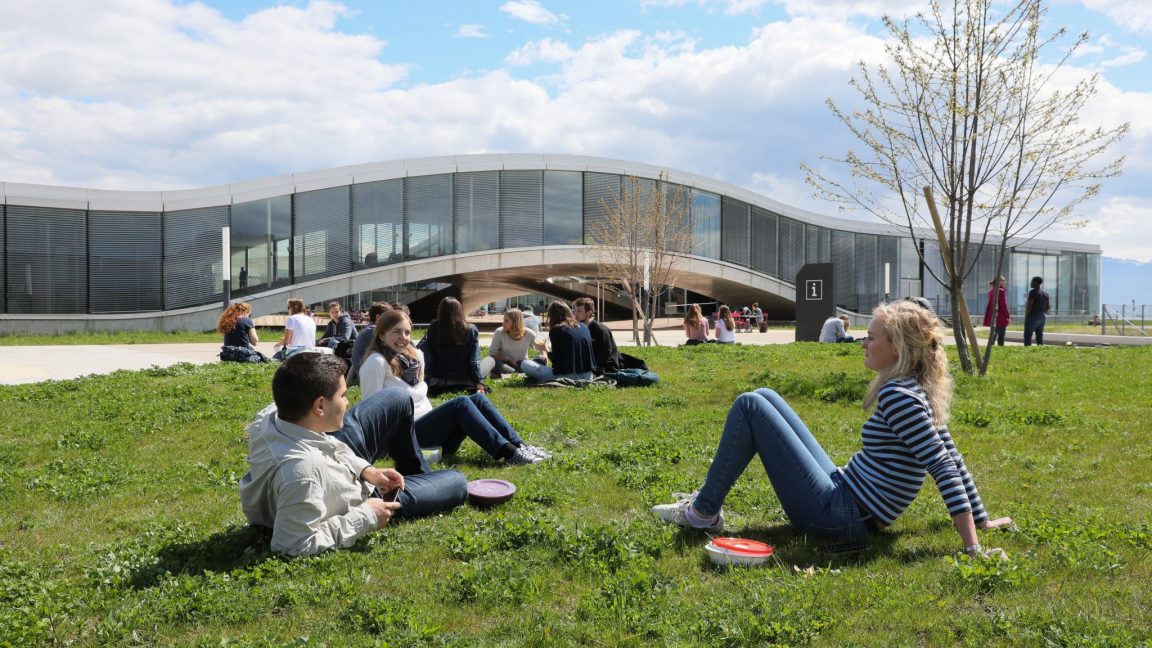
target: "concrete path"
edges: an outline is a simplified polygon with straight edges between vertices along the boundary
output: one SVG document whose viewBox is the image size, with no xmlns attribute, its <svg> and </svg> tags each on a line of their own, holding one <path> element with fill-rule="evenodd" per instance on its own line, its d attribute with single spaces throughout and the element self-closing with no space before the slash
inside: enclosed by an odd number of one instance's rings
<svg viewBox="0 0 1152 648">
<path fill-rule="evenodd" d="M 51 380 L 71 379 L 91 374 L 107 374 L 119 370 L 138 370 L 156 366 L 164 367 L 183 362 L 199 364 L 218 362 L 219 343 L 177 343 L 173 344 L 25 346 L 0 346 L 0 384 L 25 384 Z M 737 337 L 740 342 L 750 344 L 779 344 L 793 341 L 794 333 L 789 330 L 773 330 L 766 333 L 742 333 Z M 682 344 L 684 337 L 680 330 L 663 330 L 655 332 L 660 345 L 671 346 Z M 630 324 L 622 327 L 613 326 L 617 331 L 615 335 L 619 346 L 631 346 Z M 266 355 L 271 355 L 273 342 L 263 342 L 257 346 Z M 481 334 L 481 344 L 487 346 L 491 339 L 491 334 Z"/>
<path fill-rule="evenodd" d="M 139 370 L 155 366 L 164 367 L 183 362 L 199 364 L 218 362 L 219 345 L 214 343 L 180 343 L 174 344 L 30 346 L 0 346 L 0 384 L 25 384 L 51 380 L 71 379 L 91 374 L 107 374 L 119 370 Z M 1151 339 L 1113 336 L 1057 334 L 1048 333 L 1045 340 L 1051 345 L 1147 344 Z M 737 342 L 744 344 L 785 344 L 795 340 L 794 330 L 789 329 L 770 329 L 766 332 L 737 333 Z M 678 346 L 684 342 L 684 334 L 680 328 L 667 328 L 655 331 L 656 338 L 661 346 Z M 620 347 L 631 347 L 631 322 L 609 322 Z M 1017 344 L 1022 335 L 1009 330 L 1007 338 L 1009 344 Z M 259 344 L 259 350 L 271 356 L 273 341 Z M 492 334 L 481 334 L 481 345 L 488 346 Z M 947 344 L 954 343 L 949 336 Z"/>
</svg>

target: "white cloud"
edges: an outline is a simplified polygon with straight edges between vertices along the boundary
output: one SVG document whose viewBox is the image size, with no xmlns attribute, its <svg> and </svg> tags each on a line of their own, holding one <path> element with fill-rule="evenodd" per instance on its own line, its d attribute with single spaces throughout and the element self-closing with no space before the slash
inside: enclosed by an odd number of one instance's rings
<svg viewBox="0 0 1152 648">
<path fill-rule="evenodd" d="M 346 10 L 330 1 L 277 7 L 234 21 L 202 5 L 163 0 L 112 0 L 98 5 L 72 0 L 72 4 L 15 3 L 0 31 L 0 181 L 64 184 L 113 189 L 166 189 L 201 186 L 358 163 L 414 157 L 489 152 L 571 153 L 642 161 L 729 181 L 799 208 L 835 216 L 835 205 L 813 199 L 798 167 L 803 161 L 819 167 L 821 155 L 839 156 L 856 143 L 822 103 L 829 96 L 852 108 L 847 81 L 858 61 L 883 59 L 883 42 L 866 28 L 810 16 L 763 24 L 737 45 L 703 47 L 682 33 L 621 30 L 582 40 L 537 39 L 508 54 L 505 69 L 410 87 L 400 86 L 408 67 L 388 62 L 386 43 L 374 37 L 346 35 L 335 28 Z M 1088 125 L 1132 122 L 1133 131 L 1116 153 L 1129 155 L 1124 177 L 1106 182 L 1104 194 L 1081 211 L 1092 222 L 1085 231 L 1048 233 L 1044 237 L 1099 243 L 1109 256 L 1148 259 L 1152 245 L 1146 224 L 1152 200 L 1141 197 L 1152 170 L 1152 93 L 1123 92 L 1105 81 L 1084 117 Z M 548 77 L 516 79 L 517 66 L 550 63 Z M 1064 87 L 1086 71 L 1070 68 Z"/>
<path fill-rule="evenodd" d="M 573 57 L 574 52 L 566 43 L 549 38 L 536 41 L 532 41 L 512 52 L 505 58 L 505 63 L 512 66 L 525 66 L 540 62 L 556 63 L 568 60 Z"/>
<path fill-rule="evenodd" d="M 1152 4 L 1145 0 L 1082 0 L 1084 6 L 1088 9 L 1102 13 L 1107 16 L 1121 28 L 1137 33 L 1146 34 L 1152 34 Z"/>
<path fill-rule="evenodd" d="M 754 12 L 764 5 L 779 0 L 693 0 L 697 5 L 709 12 L 717 9 L 726 15 L 737 15 Z M 692 0 L 641 0 L 639 4 L 643 7 L 680 7 L 687 4 Z"/>
<path fill-rule="evenodd" d="M 1152 249 L 1146 236 L 1138 235 L 1148 231 L 1148 223 L 1152 222 L 1152 199 L 1129 196 L 1113 196 L 1099 202 L 1085 227 L 1073 233 L 1063 232 L 1058 238 L 1100 244 L 1106 256 L 1143 262 L 1152 262 Z"/>
<path fill-rule="evenodd" d="M 554 13 L 545 8 L 536 0 L 510 0 L 499 6 L 501 11 L 516 19 L 539 25 L 556 25 L 566 20 L 568 16 Z"/>
<path fill-rule="evenodd" d="M 484 25 L 480 24 L 462 24 L 456 33 L 456 36 L 460 38 L 475 38 L 479 39 L 488 38 L 488 34 Z"/>
</svg>

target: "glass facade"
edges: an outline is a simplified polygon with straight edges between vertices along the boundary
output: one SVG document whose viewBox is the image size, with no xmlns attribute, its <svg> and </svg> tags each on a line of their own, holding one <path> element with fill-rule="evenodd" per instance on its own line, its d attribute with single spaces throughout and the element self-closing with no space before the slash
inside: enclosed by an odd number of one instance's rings
<svg viewBox="0 0 1152 648">
<path fill-rule="evenodd" d="M 442 173 L 365 182 L 216 206 L 168 211 L 108 211 L 0 204 L 0 281 L 4 314 L 145 313 L 218 303 L 222 296 L 221 228 L 230 227 L 231 287 L 236 296 L 412 259 L 523 247 L 593 243 L 596 225 L 604 221 L 628 183 L 624 175 L 603 172 L 529 169 Z M 887 296 L 925 295 L 945 317 L 951 312 L 946 293 L 931 275 L 941 273 L 940 253 L 931 239 L 920 242 L 926 263 L 922 263 L 911 238 L 836 229 L 801 221 L 737 199 L 676 184 L 661 184 L 668 201 L 679 196 L 690 219 L 691 255 L 746 267 L 790 282 L 805 263 L 834 263 L 835 303 L 865 313 Z M 1056 313 L 1096 313 L 1099 304 L 1100 254 L 1038 247 L 1011 250 L 1003 265 L 1014 315 L 1020 317 L 1031 277 L 1043 276 Z M 997 257 L 991 248 L 977 258 L 972 249 L 964 297 L 972 314 L 982 315 L 986 307 L 987 283 L 997 272 Z M 655 187 L 656 179 L 639 178 L 642 187 Z"/>
</svg>

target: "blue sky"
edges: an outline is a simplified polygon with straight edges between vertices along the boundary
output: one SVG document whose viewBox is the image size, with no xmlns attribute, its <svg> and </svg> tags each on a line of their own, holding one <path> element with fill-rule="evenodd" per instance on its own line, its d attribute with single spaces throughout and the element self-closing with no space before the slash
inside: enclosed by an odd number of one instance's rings
<svg viewBox="0 0 1152 648">
<path fill-rule="evenodd" d="M 399 1 L 391 0 L 209 0 L 198 2 L 167 0 L 60 0 L 50 3 L 0 0 L 0 181 L 121 189 L 187 188 L 397 158 L 489 152 L 568 153 L 630 159 L 711 176 L 811 211 L 836 214 L 835 207 L 812 196 L 799 164 L 819 165 L 822 156 L 841 156 L 855 142 L 824 106 L 824 100 L 853 101 L 848 82 L 856 61 L 878 61 L 884 52 L 879 13 L 902 15 L 925 4 L 919 0 L 630 0 L 571 2 L 540 0 Z M 1107 256 L 1138 261 L 1152 286 L 1152 119 L 1151 3 L 1146 0 L 1049 0 L 1049 22 L 1077 33 L 1088 29 L 1091 39 L 1066 70 L 1064 81 L 1097 72 L 1099 94 L 1083 115 L 1087 123 L 1109 126 L 1131 121 L 1132 131 L 1114 152 L 1128 157 L 1122 177 L 1106 182 L 1102 194 L 1082 206 L 1078 215 L 1089 222 L 1080 231 L 1050 230 L 1044 238 L 1098 243 Z M 1133 281 L 1111 287 L 1105 273 L 1105 300 L 1138 298 Z"/>
</svg>

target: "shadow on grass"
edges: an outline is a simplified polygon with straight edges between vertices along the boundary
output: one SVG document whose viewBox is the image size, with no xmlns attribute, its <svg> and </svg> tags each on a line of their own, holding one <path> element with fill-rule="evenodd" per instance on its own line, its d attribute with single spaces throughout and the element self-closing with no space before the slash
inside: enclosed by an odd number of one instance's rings
<svg viewBox="0 0 1152 648">
<path fill-rule="evenodd" d="M 912 549 L 893 551 L 892 547 L 900 536 L 899 532 L 888 531 L 863 538 L 860 546 L 847 551 L 842 550 L 844 544 L 857 544 L 846 538 L 824 538 L 799 534 L 787 524 L 761 528 L 744 528 L 739 531 L 739 537 L 769 544 L 774 548 L 774 555 L 780 562 L 801 568 L 818 567 L 863 566 L 885 557 L 894 558 L 909 565 L 939 558 L 939 552 Z M 711 538 L 728 535 L 724 533 L 710 534 L 696 530 L 681 530 L 674 539 L 676 551 L 697 550 L 704 554 L 703 548 Z M 702 567 L 715 568 L 707 556 L 702 555 Z"/>
<path fill-rule="evenodd" d="M 258 565 L 279 557 L 270 551 L 271 529 L 250 525 L 231 527 L 201 540 L 173 543 L 163 547 L 156 553 L 156 561 L 133 571 L 129 580 L 130 587 L 144 589 L 152 587 L 168 576 L 199 575 L 212 572 L 225 573 Z"/>
</svg>

